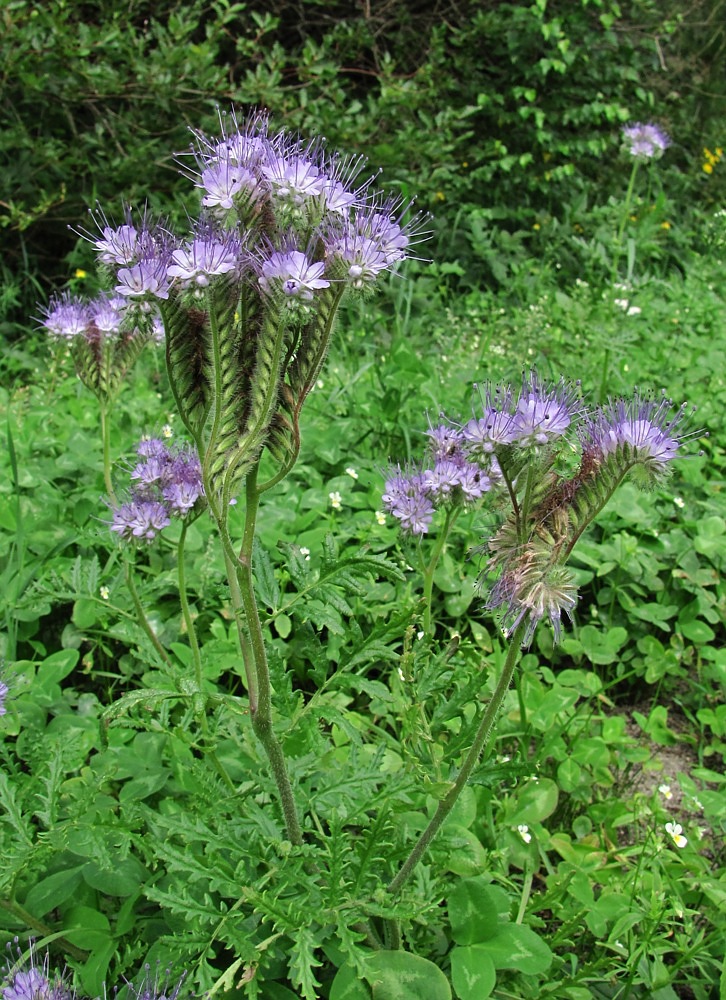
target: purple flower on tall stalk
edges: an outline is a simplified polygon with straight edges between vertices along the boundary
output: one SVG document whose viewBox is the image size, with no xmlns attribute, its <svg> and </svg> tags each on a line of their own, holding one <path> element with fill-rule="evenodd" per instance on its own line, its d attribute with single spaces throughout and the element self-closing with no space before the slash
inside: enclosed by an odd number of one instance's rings
<svg viewBox="0 0 726 1000">
<path fill-rule="evenodd" d="M 531 371 L 528 377 L 523 377 L 521 392 L 518 398 L 510 426 L 512 441 L 523 447 L 534 446 L 543 446 L 564 435 L 575 416 L 583 410 L 582 401 L 578 398 L 579 383 L 569 384 L 562 378 L 556 383 L 546 383 L 541 380 L 535 371 Z"/>
<path fill-rule="evenodd" d="M 143 259 L 127 268 L 120 268 L 117 273 L 117 284 L 114 289 L 119 295 L 127 298 L 140 299 L 156 298 L 161 299 L 167 299 L 169 295 L 169 283 L 167 275 L 167 260 L 154 255 Z"/>
<path fill-rule="evenodd" d="M 197 236 L 192 242 L 172 251 L 171 257 L 173 262 L 167 269 L 167 277 L 180 279 L 183 285 L 194 285 L 205 288 L 209 283 L 210 278 L 235 273 L 240 267 L 241 242 L 232 232 L 216 235 L 212 233 L 204 233 Z"/>
<path fill-rule="evenodd" d="M 654 123 L 635 123 L 623 128 L 622 134 L 630 155 L 642 160 L 655 159 L 660 157 L 666 149 L 672 144 L 668 135 Z"/>
<path fill-rule="evenodd" d="M 330 282 L 322 277 L 325 269 L 325 262 L 311 262 L 305 253 L 295 250 L 285 252 L 279 251 L 273 252 L 270 258 L 262 262 L 259 283 L 265 292 L 272 293 L 279 286 L 286 297 L 307 302 L 312 301 L 314 291 L 329 287 Z"/>
<path fill-rule="evenodd" d="M 113 510 L 113 519 L 110 526 L 111 531 L 116 532 L 124 541 L 141 540 L 149 542 L 153 541 L 163 529 L 170 524 L 169 514 L 165 506 L 157 501 L 151 501 L 135 498 Z"/>
<path fill-rule="evenodd" d="M 227 211 L 232 210 L 235 206 L 235 202 L 243 195 L 248 198 L 255 193 L 260 184 L 252 171 L 228 160 L 224 160 L 214 163 L 202 170 L 200 180 L 196 185 L 205 191 L 202 200 L 202 206 L 214 209 L 218 208 Z"/>
<path fill-rule="evenodd" d="M 685 441 L 701 434 L 701 431 L 688 431 L 684 424 L 687 412 L 686 404 L 674 411 L 671 401 L 664 397 L 658 399 L 644 398 L 637 393 L 632 399 L 617 399 L 594 411 L 589 417 L 580 434 L 583 452 L 599 463 L 612 455 L 642 467 L 656 480 L 663 476 Z"/>
<path fill-rule="evenodd" d="M 72 296 L 68 291 L 58 295 L 52 295 L 48 307 L 44 309 L 45 315 L 41 322 L 46 331 L 53 336 L 66 339 L 72 339 L 85 333 L 88 328 L 91 317 L 88 304 L 77 297 Z"/>
</svg>

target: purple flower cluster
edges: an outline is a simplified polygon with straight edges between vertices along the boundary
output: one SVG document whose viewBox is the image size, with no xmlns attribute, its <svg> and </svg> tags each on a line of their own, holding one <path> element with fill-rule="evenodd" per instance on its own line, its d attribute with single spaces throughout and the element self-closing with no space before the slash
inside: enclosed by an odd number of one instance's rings
<svg viewBox="0 0 726 1000">
<path fill-rule="evenodd" d="M 654 123 L 635 123 L 623 128 L 622 135 L 629 153 L 634 157 L 643 160 L 659 158 L 672 143 L 668 135 Z"/>
<path fill-rule="evenodd" d="M 470 460 L 462 432 L 453 427 L 442 425 L 428 431 L 431 464 L 424 469 L 404 473 L 399 469 L 387 479 L 382 499 L 385 509 L 400 521 L 402 530 L 419 536 L 428 532 L 436 509 L 448 506 L 471 507 L 491 488 L 496 474 L 494 463 L 489 462 L 486 468 L 481 464 Z"/>
<path fill-rule="evenodd" d="M 103 294 L 89 301 L 65 292 L 51 298 L 41 324 L 50 335 L 61 339 L 72 340 L 79 336 L 91 341 L 117 337 L 121 333 L 126 316 L 128 303 L 123 297 Z"/>
<path fill-rule="evenodd" d="M 669 463 L 677 456 L 679 448 L 689 439 L 700 435 L 701 431 L 688 432 L 684 422 L 687 409 L 686 403 L 674 412 L 672 402 L 664 397 L 657 399 L 641 396 L 637 392 L 632 398 L 614 400 L 590 413 L 579 432 L 583 453 L 599 464 L 611 456 L 642 466 L 656 482 L 668 471 Z"/>
<path fill-rule="evenodd" d="M 31 940 L 28 961 L 24 959 L 16 938 L 13 944 L 17 954 L 13 960 L 11 945 L 7 945 L 9 954 L 4 974 L 0 977 L 0 999 L 5 1000 L 74 1000 L 76 993 L 67 981 L 65 972 L 51 971 L 49 955 L 45 953 L 42 964 L 38 964 L 34 947 Z M 174 980 L 170 969 L 161 975 L 158 970 L 154 974 L 148 962 L 137 984 L 124 979 L 128 995 L 136 1000 L 178 1000 L 186 979 L 186 972 Z M 104 987 L 103 996 L 115 996 L 120 990 Z"/>
<path fill-rule="evenodd" d="M 574 579 L 566 564 L 574 543 L 630 471 L 643 486 L 657 483 L 664 477 L 686 441 L 703 433 L 687 430 L 686 406 L 675 409 L 667 399 L 646 397 L 636 392 L 632 398 L 611 400 L 604 406 L 588 408 L 581 398 L 579 382 L 546 382 L 531 370 L 516 393 L 512 386 L 486 386 L 480 395 L 483 412 L 460 427 L 446 423 L 428 430 L 430 464 L 406 473 L 399 468 L 386 480 L 383 503 L 408 534 L 423 535 L 429 531 L 436 508 L 474 505 L 494 487 L 504 483 L 512 508 L 488 543 L 489 569 L 499 574 L 485 607 L 500 611 L 504 628 L 509 634 L 525 623 L 524 640 L 528 644 L 539 621 L 549 619 L 558 640 L 563 612 L 570 617 L 578 599 Z M 557 444 L 568 436 L 566 465 L 570 470 L 569 479 L 553 471 Z M 571 451 L 578 440 L 581 452 L 580 468 L 572 472 Z"/>
<path fill-rule="evenodd" d="M 422 237 L 419 216 L 404 225 L 396 218 L 401 204 L 369 191 L 371 180 L 358 180 L 366 164 L 363 157 L 349 159 L 327 153 L 321 140 L 308 142 L 284 132 L 269 134 L 267 116 L 257 114 L 241 125 L 233 114 L 230 122 L 221 115 L 222 138 L 212 139 L 196 131 L 194 153 L 197 169 L 188 173 L 202 193 L 202 214 L 189 241 L 181 242 L 162 225 L 152 225 L 145 213 L 138 221 L 127 206 L 123 223 L 115 227 L 101 210 L 93 215 L 99 233 L 86 233 L 102 263 L 114 271 L 116 296 L 141 303 L 167 299 L 174 288 L 190 289 L 198 294 L 213 278 L 253 277 L 266 295 L 279 295 L 280 305 L 305 312 L 315 292 L 337 281 L 359 290 L 372 284 L 382 272 L 393 268 L 410 253 L 411 244 Z"/>
<path fill-rule="evenodd" d="M 9 693 L 8 685 L 4 681 L 0 679 L 0 716 L 6 714 L 7 710 L 5 705 L 5 701 Z"/>
<path fill-rule="evenodd" d="M 109 528 L 126 541 L 151 542 L 170 522 L 172 517 L 184 517 L 193 509 L 203 495 L 201 467 L 196 453 L 189 447 L 171 449 L 161 439 L 145 439 L 138 445 L 137 454 L 142 460 L 131 470 L 132 490 L 128 501 L 112 509 L 113 518 Z"/>
<path fill-rule="evenodd" d="M 50 975 L 49 966 L 49 958 L 46 952 L 42 966 L 37 965 L 35 952 L 31 944 L 29 964 L 24 964 L 19 947 L 17 960 L 12 962 L 8 959 L 0 990 L 1 1000 L 72 1000 L 74 993 L 65 980 L 64 976 L 59 974 Z M 15 944 L 17 948 L 17 938 Z"/>
</svg>

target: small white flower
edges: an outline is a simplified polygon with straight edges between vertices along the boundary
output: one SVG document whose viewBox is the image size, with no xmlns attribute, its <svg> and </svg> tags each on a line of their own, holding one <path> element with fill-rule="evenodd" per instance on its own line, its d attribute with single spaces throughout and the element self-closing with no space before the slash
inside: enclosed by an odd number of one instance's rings
<svg viewBox="0 0 726 1000">
<path fill-rule="evenodd" d="M 331 505 L 334 510 L 340 510 L 342 507 L 341 499 L 342 501 L 341 495 L 338 491 L 334 491 L 329 493 L 329 497 Z"/>
<path fill-rule="evenodd" d="M 617 298 L 618 299 L 614 299 L 614 304 L 625 311 L 628 310 L 629 304 L 629 300 Z"/>
<path fill-rule="evenodd" d="M 359 477 L 358 472 L 352 467 L 350 466 L 345 469 L 346 474 L 356 481 Z"/>
<path fill-rule="evenodd" d="M 674 497 L 673 500 L 674 505 L 681 509 L 685 506 L 685 501 L 680 497 Z"/>
<path fill-rule="evenodd" d="M 671 788 L 668 784 L 661 784 L 658 788 L 658 790 L 663 797 L 667 800 L 670 800 L 673 796 Z"/>
<path fill-rule="evenodd" d="M 318 378 L 315 384 L 317 389 L 323 389 L 324 387 L 324 382 L 322 379 Z"/>
<path fill-rule="evenodd" d="M 99 590 L 100 596 L 103 600 L 108 600 L 110 596 L 110 589 L 106 586 L 101 586 Z"/>
<path fill-rule="evenodd" d="M 417 639 L 420 640 L 424 637 L 425 633 L 423 630 L 417 632 Z"/>
<path fill-rule="evenodd" d="M 528 825 L 524 824 L 517 825 L 517 830 L 525 844 L 529 844 L 532 840 L 532 836 L 529 832 Z"/>
<path fill-rule="evenodd" d="M 165 424 L 162 429 L 162 437 L 168 439 L 173 436 L 173 430 L 170 424 Z"/>
<path fill-rule="evenodd" d="M 304 546 L 302 546 L 299 551 L 306 561 L 310 561 L 310 549 Z"/>
<path fill-rule="evenodd" d="M 680 824 L 676 823 L 670 823 L 665 824 L 665 830 L 671 837 L 676 847 L 681 848 L 685 847 L 688 842 L 686 837 L 682 833 L 682 828 Z"/>
<path fill-rule="evenodd" d="M 375 519 L 379 525 L 386 525 L 386 518 L 385 514 L 381 511 L 375 511 Z"/>
<path fill-rule="evenodd" d="M 634 306 L 630 306 L 627 310 L 627 316 L 635 316 L 641 314 L 642 311 L 640 307 Z"/>
</svg>

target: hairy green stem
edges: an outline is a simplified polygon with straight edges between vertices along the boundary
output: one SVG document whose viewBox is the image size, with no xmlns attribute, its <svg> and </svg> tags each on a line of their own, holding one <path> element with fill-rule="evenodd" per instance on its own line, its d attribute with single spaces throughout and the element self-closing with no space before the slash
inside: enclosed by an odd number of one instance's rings
<svg viewBox="0 0 726 1000">
<path fill-rule="evenodd" d="M 19 904 L 11 900 L 0 898 L 0 906 L 25 923 L 27 927 L 46 938 L 53 938 L 72 958 L 83 963 L 88 957 L 88 952 L 80 949 L 73 945 L 63 937 L 58 937 L 51 927 L 36 918 Z"/>
<path fill-rule="evenodd" d="M 277 786 L 284 817 L 288 838 L 293 844 L 300 845 L 303 839 L 293 792 L 281 744 L 275 735 L 272 723 L 271 683 L 264 639 L 255 596 L 252 575 L 252 553 L 260 495 L 257 489 L 257 474 L 259 466 L 257 461 L 246 477 L 246 508 L 243 540 L 237 563 L 237 574 L 247 628 L 254 660 L 258 691 L 257 706 L 250 708 L 253 729 L 265 751 Z"/>
<path fill-rule="evenodd" d="M 185 545 L 188 526 L 186 520 L 183 520 L 177 549 L 177 568 L 180 603 L 191 650 L 197 688 L 201 694 L 203 687 L 203 676 L 201 656 L 195 628 L 187 595 L 184 558 L 185 554 Z M 206 714 L 202 720 L 202 727 L 206 734 L 207 728 Z"/>
<path fill-rule="evenodd" d="M 111 424 L 110 419 L 110 408 L 108 403 L 104 401 L 100 401 L 100 412 L 103 458 L 103 469 L 105 486 L 108 497 L 111 502 L 115 503 L 116 499 L 112 481 L 111 472 L 110 429 Z"/>
<path fill-rule="evenodd" d="M 460 512 L 460 508 L 455 510 L 450 508 L 446 510 L 444 525 L 438 536 L 429 563 L 422 565 L 424 605 L 424 632 L 428 635 L 433 634 L 432 623 L 432 600 L 435 571 L 449 534 Z"/>
<path fill-rule="evenodd" d="M 509 687 L 520 652 L 520 647 L 527 625 L 524 621 L 515 630 L 510 640 L 510 644 L 504 666 L 495 690 L 477 729 L 471 746 L 465 758 L 456 780 L 444 798 L 439 804 L 430 822 L 419 838 L 396 876 L 387 887 L 387 891 L 392 894 L 397 894 L 409 878 L 453 808 L 468 780 L 481 755 L 488 746 L 496 718 Z"/>
<path fill-rule="evenodd" d="M 155 633 L 147 617 L 139 596 L 133 577 L 133 566 L 127 560 L 125 563 L 125 573 L 126 583 L 133 602 L 136 613 L 138 623 L 142 628 L 148 637 L 157 653 L 169 668 L 173 668 L 172 662 Z"/>
</svg>

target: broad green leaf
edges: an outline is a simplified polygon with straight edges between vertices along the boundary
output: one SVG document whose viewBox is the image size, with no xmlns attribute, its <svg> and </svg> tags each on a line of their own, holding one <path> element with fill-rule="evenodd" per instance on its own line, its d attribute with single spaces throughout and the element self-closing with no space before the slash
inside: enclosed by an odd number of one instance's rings
<svg viewBox="0 0 726 1000">
<path fill-rule="evenodd" d="M 343 966 L 337 972 L 330 989 L 329 1000 L 371 1000 L 371 990 L 358 976 L 355 970 L 348 966 Z"/>
<path fill-rule="evenodd" d="M 371 985 L 373 1000 L 451 1000 L 451 990 L 446 976 L 434 963 L 417 955 L 402 951 L 380 951 L 371 956 L 366 965 L 366 977 Z"/>
<path fill-rule="evenodd" d="M 491 958 L 496 969 L 514 969 L 526 975 L 531 975 L 543 972 L 550 966 L 553 957 L 550 948 L 542 938 L 528 926 L 512 923 L 501 925 L 494 937 L 480 943 L 479 947 L 487 952 Z"/>
<path fill-rule="evenodd" d="M 467 945 L 487 939 L 495 935 L 499 925 L 499 914 L 496 900 L 487 881 L 481 875 L 463 880 L 455 885 L 448 897 L 447 904 L 453 939 L 458 945 Z"/>
<path fill-rule="evenodd" d="M 507 816 L 507 823 L 512 826 L 541 822 L 552 814 L 557 806 L 559 792 L 556 784 L 552 779 L 544 778 L 532 779 L 520 788 L 513 797 L 515 804 L 514 812 Z"/>
<path fill-rule="evenodd" d="M 24 908 L 38 919 L 44 916 L 50 911 L 59 907 L 71 898 L 82 878 L 82 872 L 85 865 L 80 865 L 59 871 L 36 883 L 29 891 L 23 903 Z"/>
<path fill-rule="evenodd" d="M 461 1000 L 484 1000 L 489 997 L 496 983 L 496 971 L 490 954 L 479 944 L 473 944 L 466 947 L 455 947 L 451 953 L 451 966 L 452 980 L 457 997 Z"/>
</svg>

